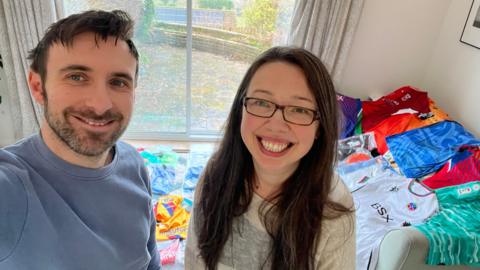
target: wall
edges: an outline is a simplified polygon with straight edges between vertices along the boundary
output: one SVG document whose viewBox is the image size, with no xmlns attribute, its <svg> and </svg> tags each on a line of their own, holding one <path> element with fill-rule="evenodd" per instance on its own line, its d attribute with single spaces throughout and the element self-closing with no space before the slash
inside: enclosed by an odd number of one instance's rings
<svg viewBox="0 0 480 270">
<path fill-rule="evenodd" d="M 427 66 L 424 78 L 420 86 L 427 90 L 433 98 L 453 119 L 457 120 L 478 137 L 480 137 L 480 107 L 478 104 L 480 101 L 480 49 L 475 48 L 460 42 L 459 41 L 472 1 L 470 0 L 454 0 L 451 4 L 443 24 L 430 61 Z"/>
<path fill-rule="evenodd" d="M 379 97 L 403 85 L 409 85 L 418 86 L 422 81 L 426 66 L 430 59 L 432 50 L 435 46 L 445 15 L 448 10 L 451 0 L 370 0 L 366 0 L 363 9 L 363 13 L 358 25 L 357 30 L 342 77 L 338 86 L 338 90 L 345 94 L 365 99 L 368 96 Z"/>
<path fill-rule="evenodd" d="M 392 0 L 365 0 L 364 8 L 342 77 L 338 86 L 339 92 L 352 96 L 362 98 L 372 97 L 377 98 L 404 85 L 411 85 L 426 90 L 438 105 L 478 137 L 480 137 L 480 123 L 477 119 L 480 114 L 480 108 L 477 104 L 480 100 L 480 50 L 460 42 L 460 38 L 471 4 L 473 0 L 425 0 L 421 1 L 411 0 L 398 1 Z"/>
<path fill-rule="evenodd" d="M 6 81 L 5 74 L 4 70 L 0 66 L 0 94 L 1 98 L 0 109 L 0 147 L 10 144 L 14 142 L 14 137 L 12 129 L 12 121 L 8 104 L 9 104 L 9 99 L 6 92 Z"/>
</svg>

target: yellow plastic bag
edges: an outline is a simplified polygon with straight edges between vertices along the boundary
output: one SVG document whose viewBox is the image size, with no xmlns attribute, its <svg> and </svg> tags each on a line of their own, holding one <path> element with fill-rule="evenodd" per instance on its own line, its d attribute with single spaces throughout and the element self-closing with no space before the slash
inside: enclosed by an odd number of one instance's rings
<svg viewBox="0 0 480 270">
<path fill-rule="evenodd" d="M 187 235 L 188 225 L 190 213 L 183 208 L 182 205 L 183 198 L 181 196 L 173 195 L 167 195 L 165 196 L 161 196 L 158 201 L 156 207 L 156 211 L 155 211 L 157 223 L 156 232 L 156 237 L 157 241 L 167 240 L 174 239 L 185 239 Z"/>
</svg>

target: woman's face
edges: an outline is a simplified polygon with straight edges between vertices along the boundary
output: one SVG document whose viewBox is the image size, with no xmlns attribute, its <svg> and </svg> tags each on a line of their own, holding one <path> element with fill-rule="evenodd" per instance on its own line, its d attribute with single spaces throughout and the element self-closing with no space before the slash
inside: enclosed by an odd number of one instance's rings
<svg viewBox="0 0 480 270">
<path fill-rule="evenodd" d="M 285 179 L 291 175 L 298 166 L 300 159 L 307 154 L 314 142 L 318 125 L 318 120 L 307 126 L 293 124 L 285 121 L 282 115 L 282 111 L 278 109 L 271 118 L 263 118 L 251 114 L 243 107 L 241 127 L 241 136 L 253 159 L 255 170 L 262 170 L 263 173 L 284 174 Z M 265 64 L 258 69 L 254 75 L 247 90 L 246 97 L 263 99 L 284 106 L 297 106 L 317 111 L 317 105 L 306 80 L 304 73 L 298 66 L 284 62 L 273 62 Z M 261 100 L 257 105 L 265 106 Z"/>
</svg>

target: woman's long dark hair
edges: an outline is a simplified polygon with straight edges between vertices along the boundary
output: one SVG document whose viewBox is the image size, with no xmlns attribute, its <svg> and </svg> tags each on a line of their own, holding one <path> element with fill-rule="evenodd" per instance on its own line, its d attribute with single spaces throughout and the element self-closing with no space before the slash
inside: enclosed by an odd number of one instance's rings
<svg viewBox="0 0 480 270">
<path fill-rule="evenodd" d="M 325 207 L 338 211 L 339 215 L 350 210 L 327 199 L 331 187 L 338 135 L 338 116 L 336 96 L 331 78 L 324 66 L 318 58 L 304 49 L 288 47 L 274 47 L 261 54 L 247 71 L 239 87 L 226 123 L 224 135 L 218 149 L 209 161 L 201 181 L 195 212 L 196 231 L 201 256 L 208 269 L 216 269 L 225 244 L 232 231 L 233 220 L 247 211 L 253 195 L 255 178 L 252 157 L 241 138 L 240 129 L 243 108 L 242 99 L 245 96 L 251 80 L 256 71 L 264 64 L 274 62 L 286 62 L 300 67 L 303 71 L 316 102 L 319 115 L 317 137 L 308 153 L 302 158 L 296 171 L 283 183 L 281 191 L 271 200 L 274 206 L 267 211 L 263 221 L 272 241 L 269 259 L 272 269 L 313 269 L 318 240 L 321 233 L 321 220 L 327 216 L 324 212 Z"/>
</svg>

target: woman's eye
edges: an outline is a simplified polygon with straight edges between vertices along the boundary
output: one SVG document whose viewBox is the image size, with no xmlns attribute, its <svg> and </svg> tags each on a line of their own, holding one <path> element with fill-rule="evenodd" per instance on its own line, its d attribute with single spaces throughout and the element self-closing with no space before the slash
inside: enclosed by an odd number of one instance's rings
<svg viewBox="0 0 480 270">
<path fill-rule="evenodd" d="M 256 100 L 254 104 L 257 106 L 264 107 L 269 107 L 271 106 L 269 102 L 261 100 Z"/>
<path fill-rule="evenodd" d="M 299 107 L 293 107 L 291 111 L 294 113 L 303 114 L 311 114 L 311 111 L 305 108 Z"/>
</svg>

